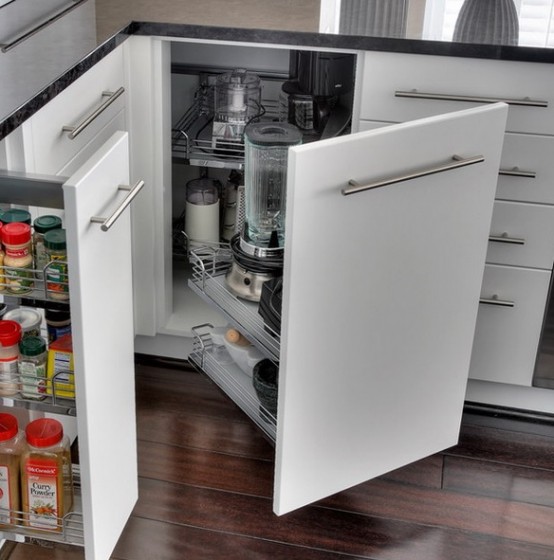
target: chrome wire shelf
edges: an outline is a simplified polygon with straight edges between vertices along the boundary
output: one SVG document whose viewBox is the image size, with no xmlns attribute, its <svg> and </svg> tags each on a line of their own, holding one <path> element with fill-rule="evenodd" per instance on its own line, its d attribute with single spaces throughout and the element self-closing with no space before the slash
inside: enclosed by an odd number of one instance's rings
<svg viewBox="0 0 554 560">
<path fill-rule="evenodd" d="M 73 378 L 75 372 L 59 370 L 49 379 L 25 375 L 15 375 L 13 380 L 5 381 L 0 381 L 0 404 L 7 406 L 60 414 L 70 416 L 77 416 L 76 399 L 72 395 L 76 394 Z M 25 395 L 25 391 L 30 392 L 39 382 L 44 384 L 45 393 L 40 395 L 41 399 L 31 398 Z"/>
<path fill-rule="evenodd" d="M 228 245 L 214 249 L 206 247 L 191 251 L 190 258 L 192 266 L 192 276 L 188 282 L 192 290 L 210 304 L 214 305 L 226 318 L 233 325 L 269 359 L 275 362 L 279 362 L 280 352 L 280 335 L 269 329 L 258 312 L 258 304 L 241 299 L 228 290 L 225 280 L 225 275 L 232 262 L 232 252 Z"/>
<path fill-rule="evenodd" d="M 0 295 L 9 297 L 31 299 L 56 303 L 69 303 L 69 281 L 67 273 L 63 272 L 64 268 L 67 272 L 67 261 L 51 261 L 43 269 L 29 268 L 18 268 L 6 266 L 0 266 Z"/>
<path fill-rule="evenodd" d="M 212 138 L 214 86 L 203 86 L 197 90 L 193 103 L 175 123 L 172 128 L 172 155 L 174 159 L 183 161 L 189 164 L 203 167 L 244 170 L 244 142 L 227 142 L 219 140 L 215 143 Z M 260 119 L 268 122 L 278 120 L 279 104 L 277 100 L 263 99 L 262 104 L 264 112 Z"/>
<path fill-rule="evenodd" d="M 247 375 L 235 364 L 230 361 L 230 357 L 224 346 L 216 346 L 213 342 L 210 332 L 212 325 L 205 324 L 192 328 L 195 335 L 192 353 L 189 357 L 190 362 L 198 369 L 204 373 L 238 405 L 266 435 L 274 443 L 276 439 L 276 418 L 260 403 L 253 386 L 252 378 Z"/>
</svg>

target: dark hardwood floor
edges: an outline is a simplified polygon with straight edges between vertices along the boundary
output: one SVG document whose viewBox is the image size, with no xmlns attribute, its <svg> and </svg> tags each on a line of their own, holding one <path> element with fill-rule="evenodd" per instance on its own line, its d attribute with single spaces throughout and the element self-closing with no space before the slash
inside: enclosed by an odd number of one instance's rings
<svg viewBox="0 0 554 560">
<path fill-rule="evenodd" d="M 137 405 L 140 499 L 112 556 L 113 560 L 281 559 L 324 560 L 363 559 L 386 560 L 554 560 L 554 424 L 521 422 L 466 414 L 458 446 L 280 518 L 272 514 L 273 448 L 243 414 L 205 377 L 180 365 L 155 365 L 143 359 L 137 365 Z M 46 547 L 19 543 L 14 549 L 9 560 L 75 560 L 84 558 L 82 550 L 61 545 Z"/>
</svg>

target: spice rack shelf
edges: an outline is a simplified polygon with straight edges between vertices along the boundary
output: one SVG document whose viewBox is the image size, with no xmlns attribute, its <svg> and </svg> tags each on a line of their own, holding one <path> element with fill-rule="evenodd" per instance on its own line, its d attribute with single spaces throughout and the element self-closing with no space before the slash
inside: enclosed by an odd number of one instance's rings
<svg viewBox="0 0 554 560">
<path fill-rule="evenodd" d="M 69 512 L 61 518 L 56 518 L 56 524 L 57 530 L 41 530 L 27 527 L 24 523 L 25 515 L 22 511 L 14 510 L 0 509 L 0 520 L 5 519 L 11 519 L 11 523 L 0 530 L 0 537 L 11 541 L 22 542 L 33 542 L 40 541 L 69 544 L 77 546 L 84 546 L 84 529 L 81 503 L 80 478 L 80 472 L 79 465 L 72 465 L 74 496 L 72 511 Z M 51 522 L 51 516 L 44 516 Z"/>
<path fill-rule="evenodd" d="M 57 304 L 69 302 L 69 281 L 67 275 L 55 267 L 61 267 L 67 270 L 67 261 L 52 261 L 41 269 L 26 269 L 4 266 L 0 266 L 0 295 L 9 298 L 22 298 L 45 302 L 51 302 Z"/>
<path fill-rule="evenodd" d="M 0 395 L 0 404 L 6 406 L 59 414 L 69 416 L 76 416 L 77 412 L 75 399 L 64 396 L 56 395 L 56 389 L 50 391 L 54 394 L 48 394 L 41 400 L 26 398 L 19 393 L 12 395 Z M 67 381 L 63 381 L 64 389 L 63 393 L 75 392 L 68 389 L 72 386 Z M 24 381 L 27 383 L 30 381 L 19 379 L 19 385 Z M 56 375 L 65 375 L 66 372 L 60 372 Z M 2 392 L 2 384 L 0 381 L 0 392 Z"/>
</svg>

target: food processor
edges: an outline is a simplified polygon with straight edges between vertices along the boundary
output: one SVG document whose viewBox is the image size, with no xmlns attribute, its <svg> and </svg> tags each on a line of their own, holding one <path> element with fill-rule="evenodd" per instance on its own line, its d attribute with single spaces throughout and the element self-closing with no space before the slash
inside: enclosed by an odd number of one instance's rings
<svg viewBox="0 0 554 560">
<path fill-rule="evenodd" d="M 247 124 L 259 116 L 263 111 L 261 104 L 261 84 L 259 75 L 240 68 L 217 76 L 215 85 L 214 108 L 214 116 L 212 128 L 212 148 L 226 152 L 242 151 L 244 130 Z"/>
<path fill-rule="evenodd" d="M 230 291 L 239 297 L 251 301 L 259 302 L 263 284 L 267 281 L 282 275 L 284 248 L 287 170 L 289 147 L 302 143 L 302 134 L 296 126 L 283 122 L 257 122 L 246 126 L 245 135 L 245 221 L 241 232 L 233 236 L 230 243 L 233 256 L 233 262 L 226 276 L 226 282 Z"/>
</svg>

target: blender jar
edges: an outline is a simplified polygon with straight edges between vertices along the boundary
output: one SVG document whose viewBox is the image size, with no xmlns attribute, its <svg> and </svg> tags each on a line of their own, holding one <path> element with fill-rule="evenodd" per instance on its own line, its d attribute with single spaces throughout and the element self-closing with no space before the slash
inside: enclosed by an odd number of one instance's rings
<svg viewBox="0 0 554 560">
<path fill-rule="evenodd" d="M 284 241 L 287 166 L 288 162 L 288 148 L 302 143 L 302 134 L 296 126 L 288 123 L 253 123 L 245 129 L 245 197 L 246 241 L 258 247 L 284 247 Z"/>
</svg>

